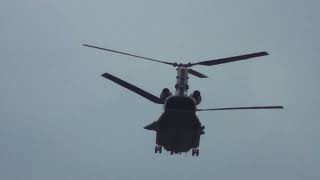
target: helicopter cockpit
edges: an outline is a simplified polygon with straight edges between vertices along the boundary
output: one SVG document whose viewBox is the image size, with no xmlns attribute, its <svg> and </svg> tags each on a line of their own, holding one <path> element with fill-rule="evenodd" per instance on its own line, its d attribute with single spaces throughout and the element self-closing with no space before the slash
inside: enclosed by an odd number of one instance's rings
<svg viewBox="0 0 320 180">
<path fill-rule="evenodd" d="M 169 98 L 168 98 L 165 103 L 165 110 L 185 111 L 196 111 L 196 105 L 195 101 L 191 98 L 189 97 L 177 96 L 173 96 Z"/>
</svg>

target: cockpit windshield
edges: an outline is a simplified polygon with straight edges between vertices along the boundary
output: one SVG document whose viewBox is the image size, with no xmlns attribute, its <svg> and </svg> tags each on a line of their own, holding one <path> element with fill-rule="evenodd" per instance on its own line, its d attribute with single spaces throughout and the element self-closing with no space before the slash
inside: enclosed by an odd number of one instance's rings
<svg viewBox="0 0 320 180">
<path fill-rule="evenodd" d="M 167 99 L 165 106 L 165 110 L 176 110 L 191 111 L 195 111 L 196 107 L 195 101 L 191 98 L 187 97 L 169 97 L 171 98 Z"/>
</svg>

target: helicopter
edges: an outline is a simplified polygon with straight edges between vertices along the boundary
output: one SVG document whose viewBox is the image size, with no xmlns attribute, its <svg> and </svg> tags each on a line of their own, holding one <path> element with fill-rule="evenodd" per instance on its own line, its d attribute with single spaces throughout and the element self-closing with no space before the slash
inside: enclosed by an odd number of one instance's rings
<svg viewBox="0 0 320 180">
<path fill-rule="evenodd" d="M 160 96 L 156 96 L 134 85 L 108 73 L 101 74 L 103 77 L 141 96 L 154 103 L 163 105 L 163 112 L 157 120 L 146 126 L 143 128 L 156 132 L 156 144 L 154 150 L 155 153 L 162 153 L 163 149 L 170 152 L 171 155 L 185 153 L 192 151 L 192 156 L 199 156 L 199 152 L 200 136 L 204 134 L 205 126 L 201 124 L 196 112 L 207 111 L 236 110 L 265 109 L 283 109 L 283 106 L 259 106 L 237 107 L 198 109 L 197 107 L 201 102 L 202 97 L 200 91 L 196 90 L 190 94 L 188 94 L 189 85 L 188 84 L 189 74 L 199 78 L 207 78 L 209 77 L 191 68 L 196 65 L 211 66 L 250 59 L 268 55 L 269 55 L 266 51 L 218 59 L 183 64 L 183 63 L 170 62 L 146 57 L 120 51 L 100 47 L 86 44 L 83 44 L 83 46 L 111 52 L 137 58 L 169 65 L 175 67 L 177 71 L 175 90 L 174 94 L 167 88 L 163 88 Z"/>
</svg>

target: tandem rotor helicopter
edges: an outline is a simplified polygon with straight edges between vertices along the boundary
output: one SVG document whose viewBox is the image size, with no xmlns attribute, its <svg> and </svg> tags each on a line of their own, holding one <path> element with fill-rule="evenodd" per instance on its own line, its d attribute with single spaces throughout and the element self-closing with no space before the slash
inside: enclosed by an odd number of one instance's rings
<svg viewBox="0 0 320 180">
<path fill-rule="evenodd" d="M 112 81 L 125 88 L 126 88 L 156 104 L 162 104 L 164 107 L 164 111 L 158 119 L 150 124 L 144 127 L 145 129 L 155 131 L 156 133 L 156 145 L 154 151 L 156 153 L 162 153 L 163 148 L 173 154 L 180 154 L 192 150 L 192 156 L 199 156 L 199 150 L 200 136 L 204 134 L 205 127 L 202 125 L 195 112 L 204 111 L 235 110 L 262 109 L 283 109 L 283 106 L 262 106 L 240 107 L 217 108 L 205 109 L 198 109 L 197 106 L 201 101 L 201 93 L 197 90 L 190 94 L 187 92 L 189 88 L 188 81 L 188 75 L 190 74 L 199 78 L 207 78 L 207 76 L 191 68 L 194 65 L 210 66 L 250 59 L 268 55 L 268 52 L 260 52 L 231 57 L 184 64 L 180 63 L 164 61 L 132 54 L 85 44 L 83 46 L 111 52 L 133 57 L 160 63 L 170 65 L 176 68 L 177 72 L 175 88 L 176 89 L 174 94 L 167 88 L 163 89 L 159 97 L 154 95 L 108 73 L 101 74 L 103 77 Z"/>
</svg>

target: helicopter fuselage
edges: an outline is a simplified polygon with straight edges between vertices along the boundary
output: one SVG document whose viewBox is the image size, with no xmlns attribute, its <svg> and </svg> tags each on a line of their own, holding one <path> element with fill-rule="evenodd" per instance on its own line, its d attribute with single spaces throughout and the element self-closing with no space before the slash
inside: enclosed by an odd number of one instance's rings
<svg viewBox="0 0 320 180">
<path fill-rule="evenodd" d="M 173 95 L 175 96 L 168 97 L 164 105 L 164 111 L 161 115 L 158 120 L 145 127 L 145 129 L 152 130 L 156 131 L 156 144 L 163 147 L 168 151 L 176 153 L 187 152 L 191 149 L 195 149 L 199 147 L 200 137 L 201 134 L 204 134 L 203 127 L 200 122 L 196 114 L 196 104 L 195 100 L 191 97 L 187 96 L 183 96 Z"/>
<path fill-rule="evenodd" d="M 177 81 L 175 86 L 176 90 L 175 95 L 167 97 L 164 103 L 164 111 L 161 115 L 158 120 L 145 127 L 145 129 L 152 130 L 156 131 L 156 147 L 155 152 L 157 152 L 158 148 L 162 149 L 162 147 L 168 151 L 172 153 L 176 153 L 187 152 L 191 149 L 196 149 L 199 147 L 200 139 L 200 135 L 204 133 L 204 126 L 202 126 L 196 114 L 196 109 L 197 101 L 192 96 L 188 96 L 187 92 L 189 88 L 188 81 L 188 67 L 177 67 L 177 75 L 176 77 Z M 161 153 L 160 149 L 159 152 Z"/>
</svg>

